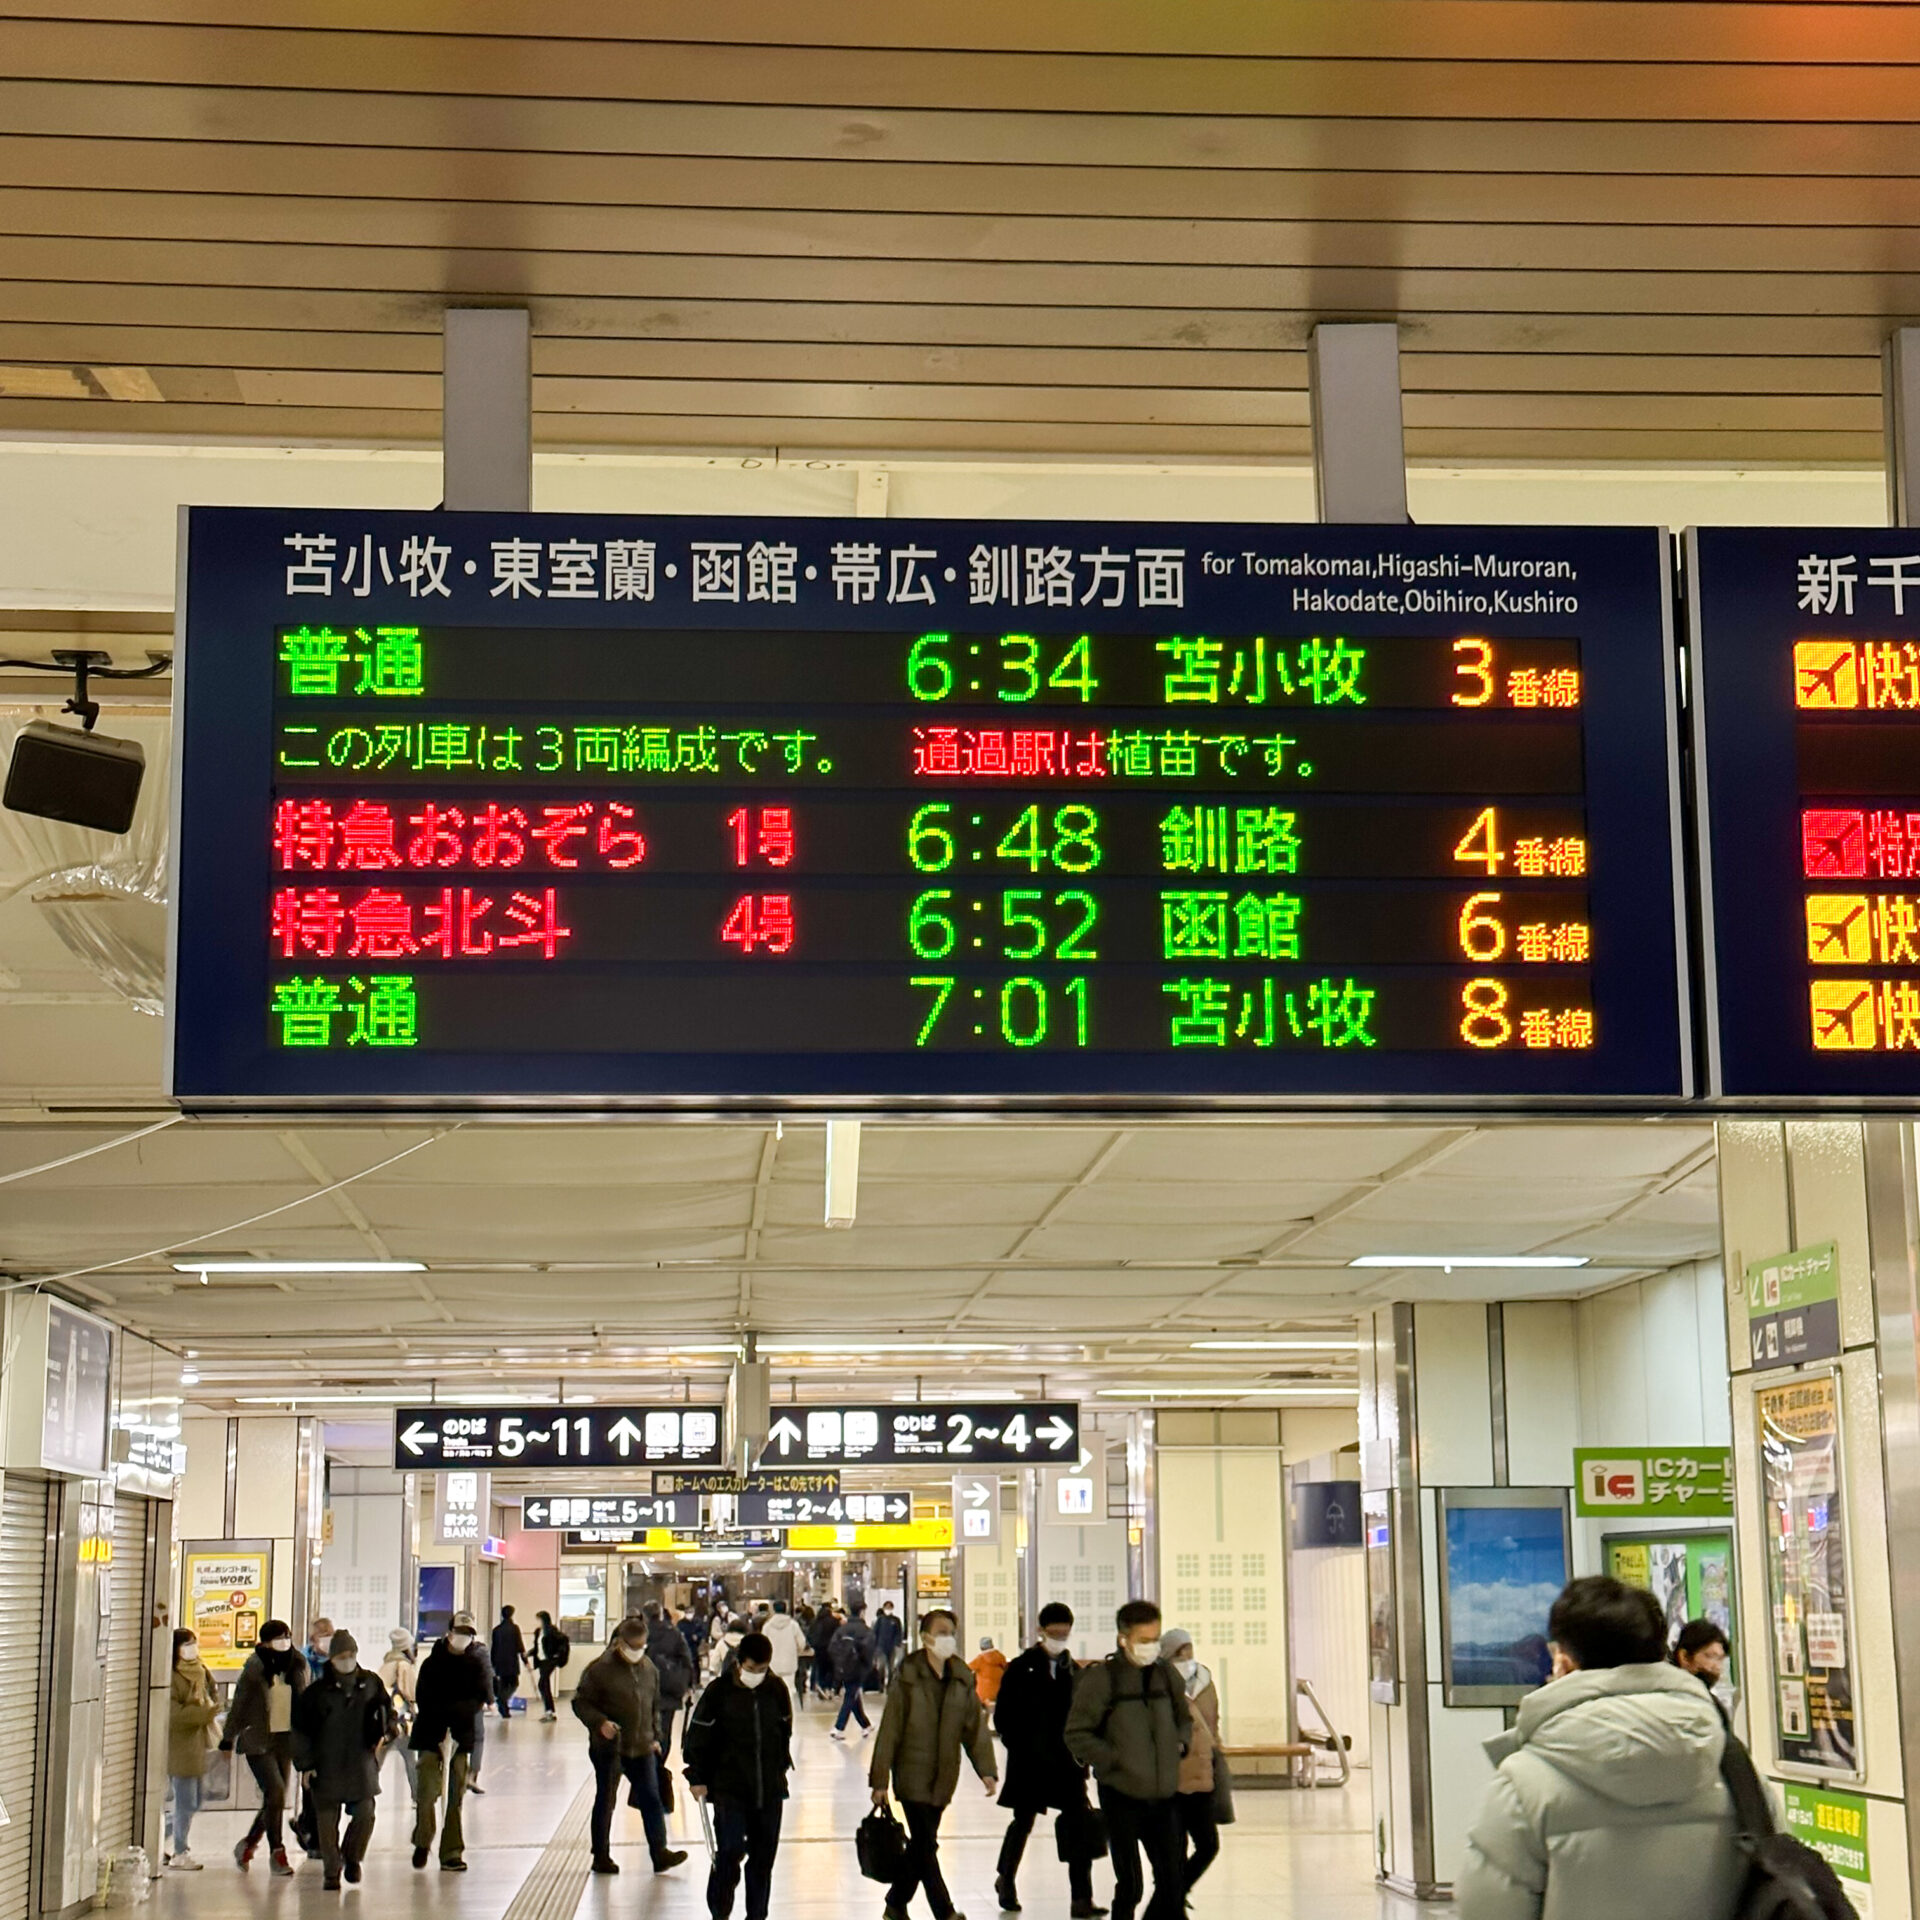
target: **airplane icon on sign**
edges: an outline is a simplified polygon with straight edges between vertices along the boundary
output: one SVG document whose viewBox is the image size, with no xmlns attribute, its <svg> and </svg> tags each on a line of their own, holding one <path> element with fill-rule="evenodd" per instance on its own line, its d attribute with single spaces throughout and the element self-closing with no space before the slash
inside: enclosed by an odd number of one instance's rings
<svg viewBox="0 0 1920 1920">
<path fill-rule="evenodd" d="M 1858 704 L 1857 656 L 1851 642 L 1802 642 L 1795 645 L 1796 705 L 1803 708 L 1822 707 L 1852 707 Z M 1846 675 L 1846 685 L 1839 684 L 1842 673 Z"/>
<path fill-rule="evenodd" d="M 1812 1010 L 1814 1021 L 1814 1046 L 1822 1050 L 1859 1050 L 1872 1049 L 1878 1036 L 1873 1010 L 1873 992 L 1870 985 L 1859 984 L 1850 998 L 1842 998 L 1856 983 L 1822 983 L 1815 986 Z M 1865 1019 L 1864 1035 L 1859 1024 L 1862 1014 Z"/>
<path fill-rule="evenodd" d="M 1836 896 L 1810 895 L 1806 903 L 1809 959 L 1815 962 L 1844 962 L 1868 959 L 1865 940 L 1868 905 L 1865 896 Z"/>
</svg>

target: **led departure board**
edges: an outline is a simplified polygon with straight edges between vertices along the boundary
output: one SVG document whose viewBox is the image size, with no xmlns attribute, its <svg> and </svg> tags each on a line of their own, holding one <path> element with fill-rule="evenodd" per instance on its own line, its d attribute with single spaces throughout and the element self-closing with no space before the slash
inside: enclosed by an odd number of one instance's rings
<svg viewBox="0 0 1920 1920">
<path fill-rule="evenodd" d="M 1689 592 L 1697 684 L 1693 716 L 1706 934 L 1709 1088 L 1718 1094 L 1760 1098 L 1912 1099 L 1920 1090 L 1920 532 L 1818 529 L 1701 529 L 1688 535 Z"/>
<path fill-rule="evenodd" d="M 1034 1103 L 1464 1098 L 1669 1099 L 1688 1092 L 1676 893 L 1674 724 L 1666 541 L 1654 531 L 407 514 L 199 509 L 186 514 L 172 1090 L 187 1104 L 818 1100 Z"/>
</svg>

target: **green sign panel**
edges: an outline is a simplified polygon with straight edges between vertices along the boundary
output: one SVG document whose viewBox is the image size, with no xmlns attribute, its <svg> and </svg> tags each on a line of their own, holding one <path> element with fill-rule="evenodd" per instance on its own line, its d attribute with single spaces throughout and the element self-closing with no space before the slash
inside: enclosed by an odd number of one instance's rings
<svg viewBox="0 0 1920 1920">
<path fill-rule="evenodd" d="M 1793 1781 L 1779 1782 L 1784 1804 L 1787 1832 L 1822 1855 L 1845 1884 L 1850 1899 L 1861 1914 L 1870 1914 L 1870 1864 L 1865 1799 L 1861 1795 Z"/>
<path fill-rule="evenodd" d="M 1604 1519 L 1630 1517 L 1687 1520 L 1732 1518 L 1733 1512 L 1733 1461 L 1730 1447 L 1599 1447 L 1575 1449 L 1575 1510 L 1580 1516 Z"/>
<path fill-rule="evenodd" d="M 1835 1357 L 1841 1352 L 1837 1244 L 1831 1241 L 1753 1262 L 1747 1267 L 1747 1299 L 1751 1364 L 1757 1371 Z"/>
</svg>

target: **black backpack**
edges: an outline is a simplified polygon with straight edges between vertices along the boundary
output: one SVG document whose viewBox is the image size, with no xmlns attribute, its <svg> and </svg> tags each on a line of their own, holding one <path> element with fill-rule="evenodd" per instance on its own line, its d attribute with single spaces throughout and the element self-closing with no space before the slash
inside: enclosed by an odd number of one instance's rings
<svg viewBox="0 0 1920 1920">
<path fill-rule="evenodd" d="M 556 1667 L 563 1668 L 570 1662 L 571 1644 L 569 1636 L 555 1626 L 548 1630 L 548 1655 Z"/>
<path fill-rule="evenodd" d="M 1747 1749 L 1729 1731 L 1720 1770 L 1734 1802 L 1740 1851 L 1747 1861 L 1747 1874 L 1735 1912 L 1735 1920 L 1858 1920 L 1833 1867 L 1812 1847 L 1776 1829 L 1765 1793 Z"/>
</svg>

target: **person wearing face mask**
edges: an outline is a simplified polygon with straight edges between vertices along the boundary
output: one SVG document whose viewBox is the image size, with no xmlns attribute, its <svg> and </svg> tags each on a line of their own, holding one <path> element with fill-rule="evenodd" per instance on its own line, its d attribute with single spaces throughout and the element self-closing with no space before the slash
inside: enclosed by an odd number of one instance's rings
<svg viewBox="0 0 1920 1920">
<path fill-rule="evenodd" d="M 1140 1852 L 1144 1849 L 1155 1881 L 1145 1920 L 1180 1920 L 1183 1904 L 1174 1799 L 1179 1787 L 1181 1761 L 1190 1743 L 1193 1718 L 1184 1681 L 1161 1652 L 1161 1612 L 1153 1602 L 1134 1599 L 1117 1611 L 1117 1650 L 1080 1676 L 1065 1731 L 1065 1743 L 1076 1761 L 1092 1768 L 1108 1825 L 1109 1847 L 1115 1874 L 1114 1920 L 1133 1920 L 1144 1889 Z"/>
<path fill-rule="evenodd" d="M 713 1920 L 728 1920 L 744 1864 L 747 1920 L 768 1920 L 771 1884 L 791 1766 L 793 1700 L 783 1677 L 769 1670 L 776 1650 L 764 1634 L 750 1633 L 743 1637 L 733 1669 L 707 1687 L 697 1705 L 684 1742 L 685 1772 L 694 1797 L 710 1803 L 714 1834 L 714 1853 L 706 1900 Z"/>
<path fill-rule="evenodd" d="M 611 1856 L 612 1822 L 623 1778 L 643 1817 L 654 1873 L 663 1873 L 687 1860 L 686 1852 L 670 1849 L 657 1777 L 659 1677 L 646 1652 L 651 1627 L 642 1615 L 624 1618 L 605 1652 L 585 1668 L 572 1701 L 572 1710 L 589 1731 L 589 1749 L 598 1784 L 592 1819 L 593 1872 L 614 1875 L 621 1869 Z"/>
<path fill-rule="evenodd" d="M 300 1695 L 294 1714 L 294 1760 L 310 1791 L 324 1869 L 324 1888 L 337 1891 L 342 1881 L 359 1882 L 363 1858 L 374 1829 L 376 1799 L 380 1790 L 380 1760 L 397 1730 L 389 1695 L 376 1674 L 360 1667 L 356 1639 L 342 1628 L 331 1635 L 327 1672 Z M 344 1843 L 339 1829 L 342 1811 L 352 1808 Z"/>
<path fill-rule="evenodd" d="M 1188 1895 L 1218 1854 L 1220 1845 L 1216 1809 L 1216 1756 L 1219 1743 L 1219 1700 L 1210 1670 L 1196 1660 L 1192 1635 L 1183 1629 L 1169 1628 L 1162 1633 L 1161 1650 L 1185 1684 L 1193 1720 L 1190 1743 L 1181 1763 L 1178 1788 L 1174 1800 L 1177 1840 L 1182 1863 L 1182 1892 Z"/>
<path fill-rule="evenodd" d="M 1100 1848 L 1086 1845 L 1089 1823 L 1086 1771 L 1067 1750 L 1064 1735 L 1078 1671 L 1070 1648 L 1074 1616 L 1069 1606 L 1055 1602 L 1043 1607 L 1039 1616 L 1041 1641 L 1007 1665 L 995 1710 L 995 1725 L 1006 1751 L 1006 1779 L 999 1803 L 1012 1814 L 997 1864 L 995 1889 L 1002 1911 L 1019 1912 L 1016 1878 L 1035 1822 L 1050 1809 L 1058 1812 L 1060 1851 L 1067 1852 L 1073 1920 L 1096 1920 L 1107 1911 L 1094 1903 L 1091 1865 Z"/>
<path fill-rule="evenodd" d="M 381 1662 L 379 1677 L 388 1690 L 394 1709 L 399 1732 L 395 1745 L 401 1757 L 411 1799 L 417 1809 L 419 1794 L 417 1758 L 408 1739 L 415 1717 L 419 1661 L 413 1635 L 407 1628 L 390 1629 L 388 1653 Z"/>
<path fill-rule="evenodd" d="M 200 1659 L 197 1638 L 191 1629 L 178 1629 L 174 1631 L 168 1730 L 169 1818 L 172 1852 L 168 1865 L 175 1870 L 198 1871 L 204 1866 L 190 1852 L 191 1825 L 200 1803 L 214 1719 L 217 1714 L 209 1676 Z"/>
<path fill-rule="evenodd" d="M 285 1621 L 269 1620 L 262 1629 L 260 1641 L 243 1669 L 225 1717 L 220 1745 L 223 1751 L 238 1751 L 246 1760 L 260 1790 L 261 1804 L 248 1830 L 233 1852 L 237 1865 L 246 1872 L 263 1838 L 269 1844 L 272 1875 L 283 1878 L 292 1874 L 284 1842 L 284 1819 L 292 1783 L 292 1734 L 295 1703 L 311 1679 L 308 1664 Z"/>
<path fill-rule="evenodd" d="M 870 1765 L 870 1785 L 876 1807 L 887 1805 L 889 1785 L 903 1804 L 909 1840 L 905 1866 L 886 1896 L 885 1920 L 904 1920 L 915 1889 L 923 1886 L 934 1920 L 959 1920 L 938 1862 L 938 1833 L 943 1814 L 957 1792 L 963 1751 L 991 1797 L 998 1791 L 997 1759 L 971 1670 L 958 1654 L 957 1621 L 952 1613 L 937 1609 L 922 1618 L 920 1648 L 902 1662 L 888 1695 Z"/>
<path fill-rule="evenodd" d="M 440 1870 L 465 1872 L 462 1804 L 469 1787 L 474 1742 L 492 1697 L 491 1673 L 477 1646 L 473 1615 L 464 1611 L 453 1614 L 448 1631 L 420 1666 L 415 1686 L 416 1710 L 409 1746 L 419 1769 L 412 1857 L 413 1868 L 424 1869 L 433 1846 L 444 1784 L 446 1810 L 440 1829 Z M 453 1749 L 450 1763 L 446 1755 L 449 1740 Z"/>
<path fill-rule="evenodd" d="M 323 1677 L 329 1661 L 328 1649 L 334 1629 L 332 1622 L 324 1616 L 317 1616 L 310 1623 L 309 1637 L 305 1654 L 311 1680 Z"/>
</svg>

